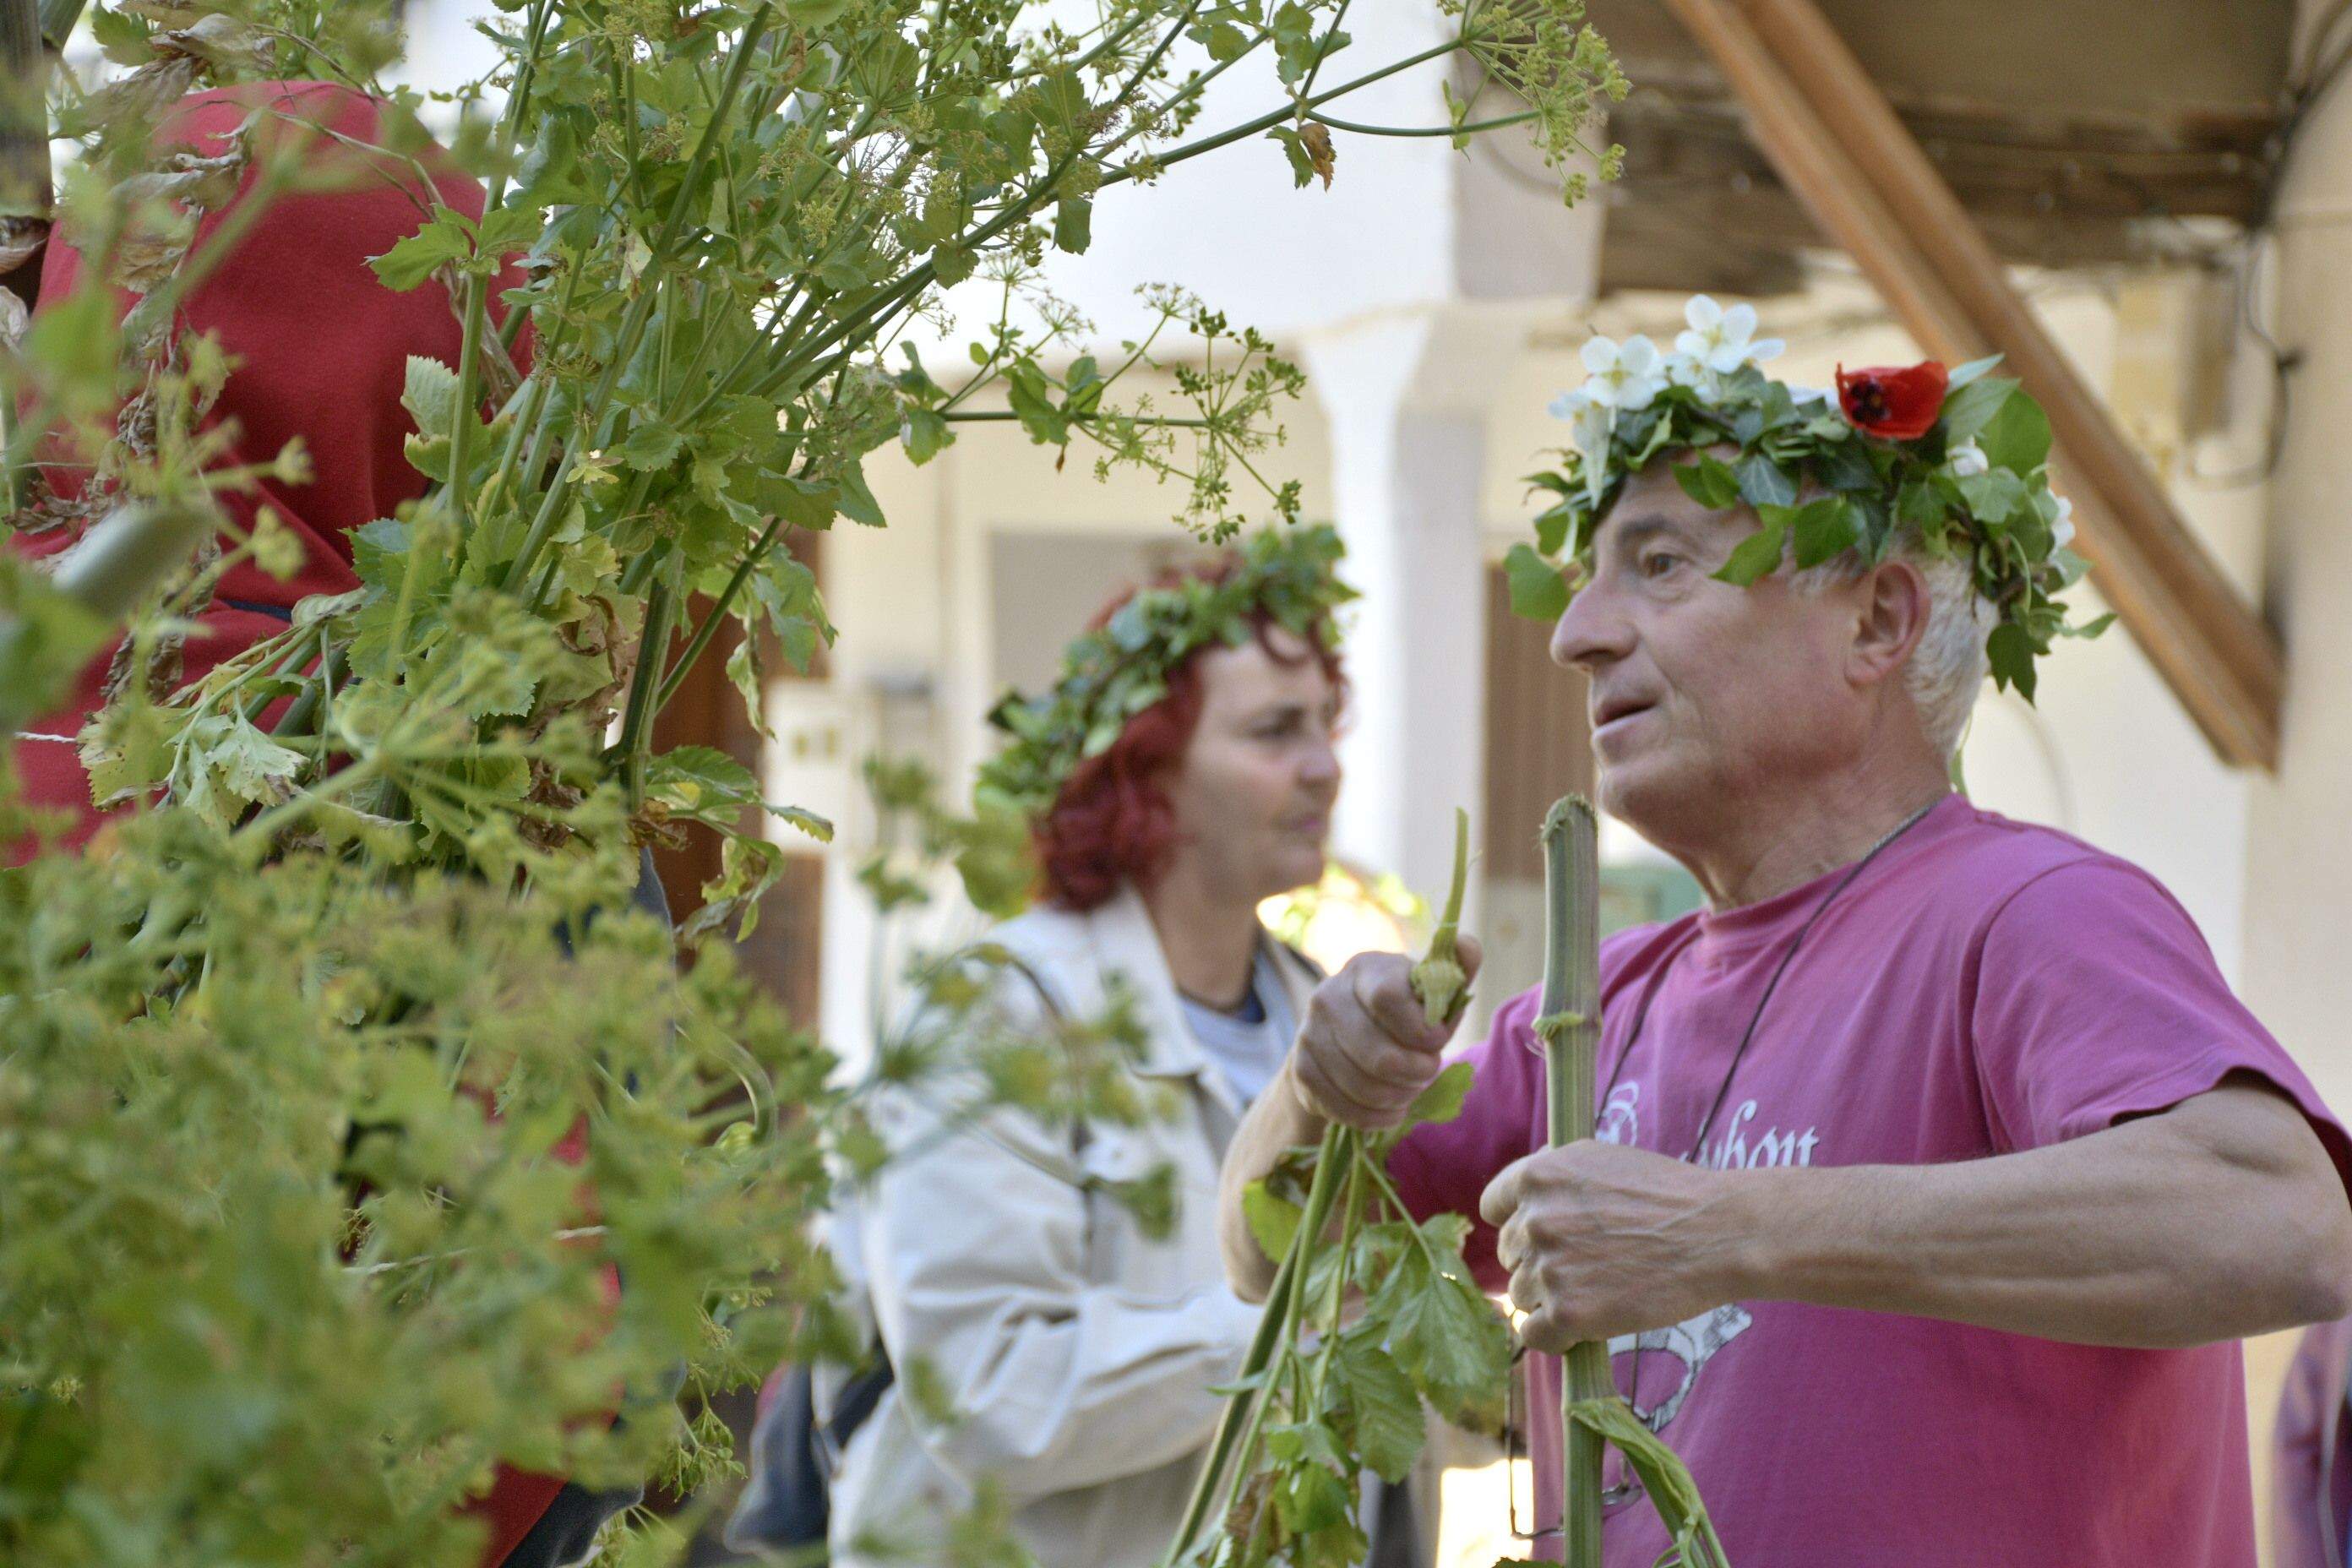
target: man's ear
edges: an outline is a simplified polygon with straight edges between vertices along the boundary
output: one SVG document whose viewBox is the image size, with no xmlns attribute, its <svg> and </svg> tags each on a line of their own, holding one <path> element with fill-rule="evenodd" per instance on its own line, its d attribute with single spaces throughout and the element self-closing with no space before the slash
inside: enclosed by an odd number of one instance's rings
<svg viewBox="0 0 2352 1568">
<path fill-rule="evenodd" d="M 1858 687 L 1874 685 L 1899 672 L 1925 634 L 1933 606 L 1923 574 L 1908 561 L 1891 559 L 1871 569 L 1861 583 L 1854 637 L 1847 657 L 1849 679 Z"/>
</svg>

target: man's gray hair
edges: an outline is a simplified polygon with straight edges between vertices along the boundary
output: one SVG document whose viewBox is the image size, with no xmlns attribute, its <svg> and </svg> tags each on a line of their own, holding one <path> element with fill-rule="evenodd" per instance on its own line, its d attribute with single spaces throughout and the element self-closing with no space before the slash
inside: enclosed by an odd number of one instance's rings
<svg viewBox="0 0 2352 1568">
<path fill-rule="evenodd" d="M 1904 543 L 1896 551 L 1920 572 L 1928 589 L 1928 623 L 1905 669 L 1905 680 L 1927 739 L 1947 761 L 1956 754 L 1989 668 L 1985 644 L 1995 620 L 1993 606 L 1976 591 L 1973 570 L 1964 558 L 1934 556 Z M 1796 583 L 1803 591 L 1815 592 L 1859 577 L 1867 563 L 1859 551 L 1850 552 L 1796 574 Z"/>
</svg>

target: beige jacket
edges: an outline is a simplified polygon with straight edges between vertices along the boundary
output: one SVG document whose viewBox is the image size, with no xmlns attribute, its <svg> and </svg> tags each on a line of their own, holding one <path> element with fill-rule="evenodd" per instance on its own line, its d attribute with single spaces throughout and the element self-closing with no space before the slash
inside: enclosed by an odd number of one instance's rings
<svg viewBox="0 0 2352 1568">
<path fill-rule="evenodd" d="M 836 1238 L 867 1298 L 899 1380 L 845 1449 L 832 1491 L 832 1559 L 845 1568 L 883 1568 L 866 1543 L 887 1540 L 932 1563 L 938 1530 L 970 1507 L 984 1477 L 1010 1508 L 1013 1531 L 1044 1568 L 1147 1568 L 1160 1560 L 1180 1520 L 1223 1402 L 1208 1390 L 1235 1376 L 1259 1316 L 1224 1284 L 1215 1230 L 1218 1165 L 1242 1110 L 1193 1039 L 1141 899 L 1126 890 L 1088 914 L 1036 909 L 992 933 L 1030 967 L 1070 1016 L 1098 1014 L 1109 976 L 1124 975 L 1150 1040 L 1138 1075 L 1181 1089 L 1184 1113 L 1135 1129 L 1093 1125 L 1083 1140 L 1013 1111 L 941 1137 L 932 1110 L 898 1100 L 877 1111 L 893 1148 L 910 1149 L 864 1194 Z M 1118 1202 L 1055 1175 L 1074 1162 L 1109 1182 L 1137 1177 L 1165 1162 L 1177 1174 L 1178 1213 L 1172 1234 L 1153 1241 Z M 916 1362 L 927 1362 L 959 1418 L 944 1424 L 918 1417 L 904 1395 Z M 1286 948 L 1276 957 L 1300 1018 L 1317 976 Z"/>
</svg>

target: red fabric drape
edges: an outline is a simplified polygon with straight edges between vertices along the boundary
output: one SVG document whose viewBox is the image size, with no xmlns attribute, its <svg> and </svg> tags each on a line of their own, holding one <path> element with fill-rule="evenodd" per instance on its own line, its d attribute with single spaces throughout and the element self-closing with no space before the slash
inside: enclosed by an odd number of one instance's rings
<svg viewBox="0 0 2352 1568">
<path fill-rule="evenodd" d="M 383 288 L 367 262 L 420 227 L 433 200 L 478 219 L 485 192 L 437 146 L 426 145 L 415 158 L 432 175 L 427 192 L 407 161 L 369 153 L 289 122 L 299 119 L 360 143 L 382 144 L 383 105 L 347 88 L 319 82 L 252 83 L 189 96 L 159 129 L 158 142 L 214 155 L 228 150 L 227 137 L 258 108 L 253 138 L 306 137 L 311 164 L 349 175 L 333 190 L 279 195 L 182 305 L 178 330 L 215 335 L 236 365 L 206 424 L 231 426 L 236 435 L 223 466 L 268 462 L 296 436 L 310 453 L 315 478 L 292 487 L 267 479 L 249 490 L 223 493 L 224 508 L 242 528 L 266 504 L 294 531 L 304 550 L 300 570 L 282 583 L 247 562 L 231 568 L 184 647 L 184 678 L 191 680 L 286 626 L 285 615 L 303 596 L 356 589 L 350 531 L 421 495 L 427 481 L 406 463 L 402 443 L 415 427 L 400 403 L 408 355 L 458 362 L 461 332 L 447 292 L 435 280 L 403 294 Z M 78 814 L 68 844 L 82 846 L 101 826 L 72 744 L 19 741 L 15 760 L 26 800 Z M 67 706 L 29 726 L 31 732 L 71 736 L 96 707 L 108 660 L 103 655 L 85 668 Z M 36 315 L 64 299 L 81 275 L 83 257 L 62 234 L 47 248 Z M 235 199 L 203 216 L 193 247 L 199 249 L 252 193 L 257 174 L 250 166 Z M 63 530 L 16 538 L 14 547 L 36 557 L 66 548 L 76 535 Z M 55 460 L 45 468 L 58 493 L 78 495 L 86 475 Z"/>
</svg>

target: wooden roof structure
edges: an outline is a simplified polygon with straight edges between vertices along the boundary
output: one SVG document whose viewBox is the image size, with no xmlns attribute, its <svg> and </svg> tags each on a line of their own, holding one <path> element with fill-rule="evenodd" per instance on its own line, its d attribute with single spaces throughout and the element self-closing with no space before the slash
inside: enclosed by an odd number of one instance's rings
<svg viewBox="0 0 2352 1568">
<path fill-rule="evenodd" d="M 1852 0 L 1818 0 L 1818 8 L 2005 261 L 2055 268 L 2167 258 L 2200 244 L 2184 218 L 2251 226 L 2262 219 L 2284 143 L 2293 74 L 2293 0 L 1916 0 L 1898 7 Z M 1626 180 L 1601 192 L 1612 209 L 1601 268 L 1604 288 L 1769 295 L 1800 286 L 1799 253 L 1827 243 L 1821 227 L 1746 132 L 1746 109 L 1717 62 L 1661 0 L 1588 0 L 1589 17 L 1617 54 L 1634 89 L 1612 112 L 1608 134 L 1626 149 Z"/>
</svg>

